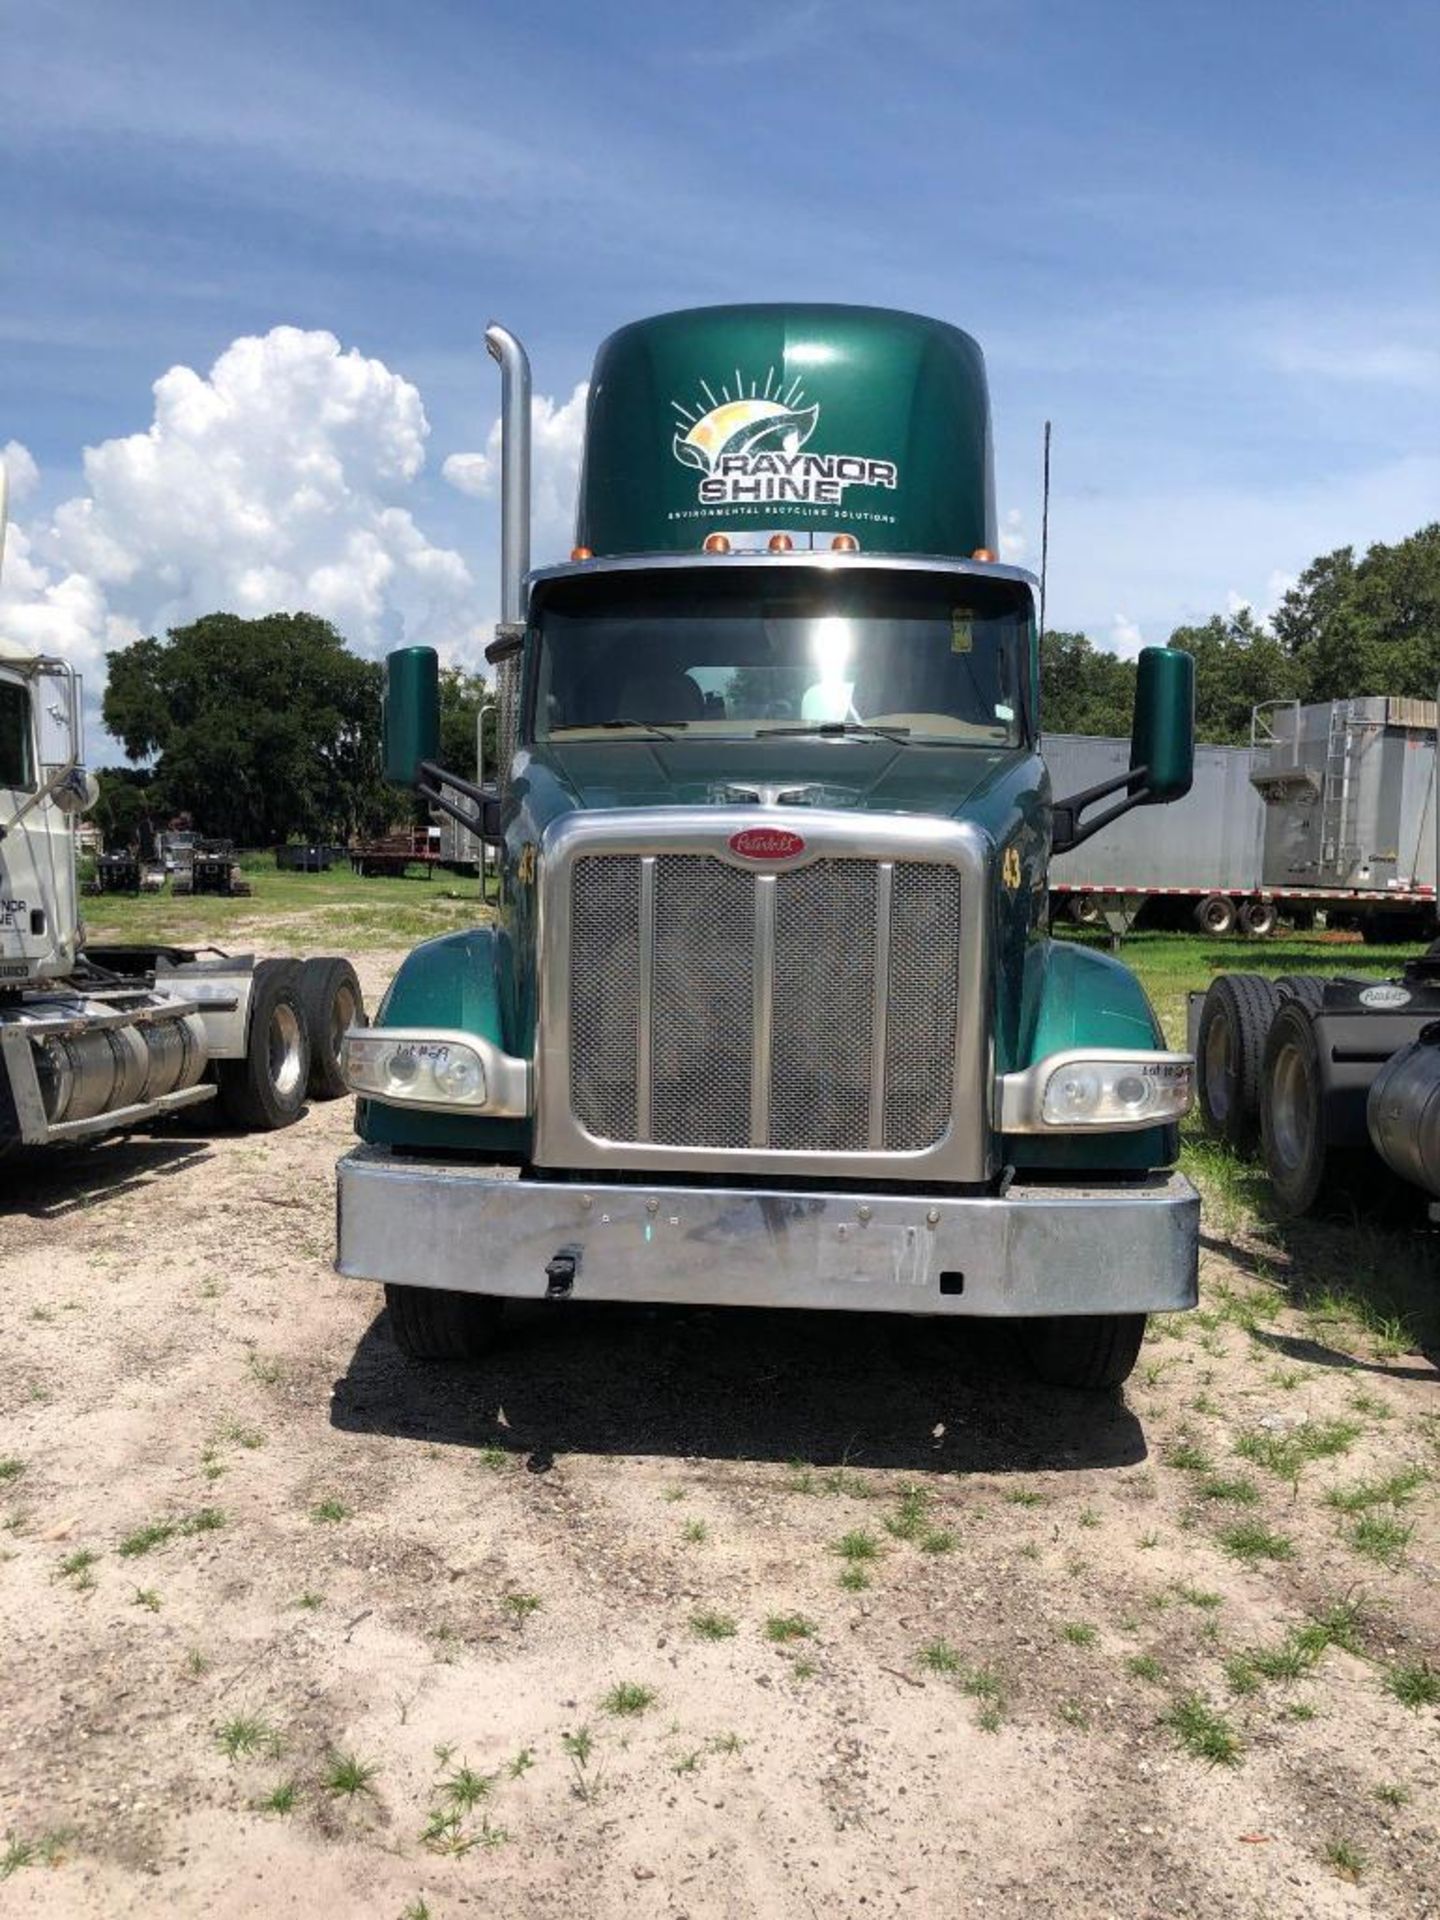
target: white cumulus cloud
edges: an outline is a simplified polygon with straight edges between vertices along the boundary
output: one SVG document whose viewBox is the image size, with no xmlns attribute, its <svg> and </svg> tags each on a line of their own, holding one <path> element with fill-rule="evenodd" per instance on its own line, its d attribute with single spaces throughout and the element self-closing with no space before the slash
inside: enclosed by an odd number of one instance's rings
<svg viewBox="0 0 1440 1920">
<path fill-rule="evenodd" d="M 1026 555 L 1028 543 L 1025 531 L 1022 512 L 1016 508 L 1011 508 L 1004 514 L 999 530 L 1000 556 L 1004 561 L 1018 565 Z"/>
<path fill-rule="evenodd" d="M 1113 617 L 1107 643 L 1111 651 L 1128 658 L 1136 656 L 1145 644 L 1144 636 L 1139 625 L 1124 613 L 1116 613 Z"/>
<path fill-rule="evenodd" d="M 576 499 L 584 436 L 588 381 L 578 382 L 569 399 L 560 403 L 546 395 L 532 395 L 532 561 L 537 566 L 566 557 L 572 544 Z M 442 464 L 444 478 L 465 495 L 490 499 L 499 493 L 502 427 L 498 418 L 492 426 L 483 452 L 461 452 L 450 455 Z"/>
<path fill-rule="evenodd" d="M 401 642 L 427 643 L 471 659 L 479 651 L 481 606 L 472 574 L 459 555 L 428 540 L 405 503 L 424 464 L 429 428 L 418 389 L 377 360 L 343 348 L 333 334 L 284 326 L 231 343 L 205 375 L 180 365 L 154 384 L 154 416 L 148 430 L 109 440 L 84 452 L 85 493 L 62 503 L 46 521 L 12 528 L 0 598 L 0 623 L 11 637 L 70 655 L 98 692 L 106 650 L 143 632 L 156 632 L 218 608 L 246 615 L 303 609 L 332 620 L 354 646 L 371 654 Z M 34 489 L 35 465 L 23 447 L 7 452 L 13 496 Z"/>
</svg>

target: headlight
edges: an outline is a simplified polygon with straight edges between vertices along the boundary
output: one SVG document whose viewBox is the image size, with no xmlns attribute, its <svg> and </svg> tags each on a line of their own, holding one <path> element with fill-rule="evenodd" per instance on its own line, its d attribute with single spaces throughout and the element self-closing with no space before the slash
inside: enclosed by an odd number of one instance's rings
<svg viewBox="0 0 1440 1920">
<path fill-rule="evenodd" d="M 1077 1051 L 1049 1056 L 1024 1071 L 1004 1076 L 1001 1082 L 1001 1124 L 1004 1131 L 1016 1133 L 1102 1129 L 1116 1131 L 1140 1129 L 1179 1120 L 1192 1105 L 1194 1063 L 1191 1055 L 1127 1050 L 1104 1054 Z"/>
<path fill-rule="evenodd" d="M 341 1045 L 341 1069 L 350 1091 L 382 1101 L 430 1107 L 485 1109 L 488 1103 L 487 1075 L 481 1054 L 472 1044 L 449 1038 L 419 1038 L 380 1030 L 347 1033 Z"/>
</svg>

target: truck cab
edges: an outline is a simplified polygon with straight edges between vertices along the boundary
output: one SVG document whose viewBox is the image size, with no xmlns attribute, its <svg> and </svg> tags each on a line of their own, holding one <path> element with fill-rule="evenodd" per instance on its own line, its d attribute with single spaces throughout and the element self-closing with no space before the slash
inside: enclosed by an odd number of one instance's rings
<svg viewBox="0 0 1440 1920">
<path fill-rule="evenodd" d="M 528 571 L 528 366 L 513 336 L 491 329 L 505 375 L 505 615 L 495 641 L 501 740 L 497 781 L 470 796 L 502 875 L 498 920 L 417 948 L 400 969 L 371 1028 L 352 1031 L 342 1052 L 364 1143 L 340 1163 L 338 1270 L 385 1285 L 396 1337 L 419 1358 L 480 1353 L 507 1297 L 672 1301 L 1004 1317 L 1047 1379 L 1113 1387 L 1131 1368 L 1148 1313 L 1194 1304 L 1198 1199 L 1172 1166 L 1193 1063 L 1169 1050 L 1138 983 L 1108 956 L 1047 938 L 1049 854 L 1127 807 L 1174 798 L 1188 786 L 1192 697 L 1188 657 L 1156 649 L 1142 662 L 1132 767 L 1105 788 L 1055 802 L 1041 754 L 1035 580 L 996 561 L 988 399 L 979 347 L 958 328 L 860 307 L 711 308 L 634 323 L 602 346 L 592 382 L 574 554 L 566 564 Z M 436 765 L 435 656 L 406 648 L 387 665 L 387 765 L 441 806 L 456 777 Z"/>
</svg>

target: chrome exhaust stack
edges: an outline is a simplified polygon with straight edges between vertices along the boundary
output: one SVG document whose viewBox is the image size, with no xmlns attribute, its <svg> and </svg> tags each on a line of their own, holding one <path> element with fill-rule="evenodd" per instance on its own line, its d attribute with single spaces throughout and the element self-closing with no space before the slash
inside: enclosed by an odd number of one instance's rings
<svg viewBox="0 0 1440 1920">
<path fill-rule="evenodd" d="M 531 377 L 528 357 L 521 343 L 505 327 L 493 323 L 487 328 L 485 339 L 488 352 L 500 365 L 502 375 L 501 560 L 501 626 L 518 626 L 525 617 L 524 582 L 530 566 L 531 494 Z"/>
</svg>

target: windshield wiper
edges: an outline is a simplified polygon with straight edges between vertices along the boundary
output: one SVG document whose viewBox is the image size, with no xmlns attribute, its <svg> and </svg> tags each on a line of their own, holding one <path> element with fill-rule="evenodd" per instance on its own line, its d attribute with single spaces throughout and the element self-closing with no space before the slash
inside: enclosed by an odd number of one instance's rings
<svg viewBox="0 0 1440 1920">
<path fill-rule="evenodd" d="M 577 723 L 550 728 L 551 736 L 572 732 L 627 729 L 639 731 L 650 737 L 669 740 L 676 737 L 676 730 L 684 729 L 689 722 L 679 721 L 668 723 L 663 727 L 652 723 L 630 718 L 613 718 L 608 720 Z"/>
<path fill-rule="evenodd" d="M 756 729 L 754 737 L 786 736 L 851 737 L 881 737 L 898 744 L 909 738 L 911 730 L 907 727 L 832 721 L 761 727 Z"/>
</svg>

